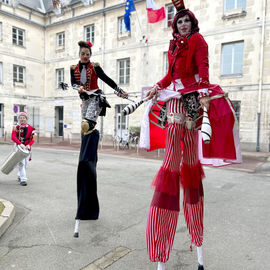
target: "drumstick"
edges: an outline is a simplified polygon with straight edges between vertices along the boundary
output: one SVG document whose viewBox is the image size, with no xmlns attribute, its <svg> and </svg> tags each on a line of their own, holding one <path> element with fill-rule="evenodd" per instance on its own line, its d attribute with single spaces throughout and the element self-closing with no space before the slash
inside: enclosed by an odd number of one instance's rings
<svg viewBox="0 0 270 270">
<path fill-rule="evenodd" d="M 125 116 L 130 114 L 134 112 L 138 107 L 146 101 L 149 100 L 149 97 L 147 97 L 143 99 L 138 102 L 134 102 L 128 105 L 122 110 L 122 114 Z"/>
</svg>

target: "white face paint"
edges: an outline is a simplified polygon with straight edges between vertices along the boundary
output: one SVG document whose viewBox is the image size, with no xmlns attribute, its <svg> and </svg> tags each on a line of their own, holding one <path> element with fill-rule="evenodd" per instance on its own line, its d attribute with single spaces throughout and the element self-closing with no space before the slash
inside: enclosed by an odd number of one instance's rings
<svg viewBox="0 0 270 270">
<path fill-rule="evenodd" d="M 90 50 L 88 48 L 82 47 L 80 50 L 79 56 L 80 58 L 81 63 L 87 63 L 89 60 L 91 55 L 90 54 Z"/>
<path fill-rule="evenodd" d="M 184 36 L 189 34 L 191 33 L 192 23 L 189 16 L 188 15 L 184 15 L 186 16 L 180 17 L 177 21 L 177 27 L 179 34 Z"/>
</svg>

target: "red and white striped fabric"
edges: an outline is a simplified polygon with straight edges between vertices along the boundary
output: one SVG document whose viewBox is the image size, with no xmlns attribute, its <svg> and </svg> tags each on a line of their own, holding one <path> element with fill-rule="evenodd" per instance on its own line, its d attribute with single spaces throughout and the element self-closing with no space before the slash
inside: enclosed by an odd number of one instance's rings
<svg viewBox="0 0 270 270">
<path fill-rule="evenodd" d="M 148 20 L 149 23 L 155 23 L 164 19 L 165 19 L 165 11 L 164 7 L 160 8 L 157 7 L 154 1 L 155 0 L 147 0 L 146 4 L 147 8 Z"/>
<path fill-rule="evenodd" d="M 180 209 L 179 205 L 180 199 L 180 183 L 187 183 L 188 181 L 184 179 L 189 172 L 195 178 L 192 186 L 186 185 L 183 186 L 183 204 L 184 214 L 188 230 L 191 237 L 191 242 L 197 246 L 201 246 L 203 241 L 203 190 L 202 179 L 204 175 L 199 159 L 198 152 L 198 132 L 193 129 L 189 130 L 184 125 L 175 123 L 168 126 L 167 131 L 165 157 L 162 165 L 159 171 L 153 181 L 153 185 L 155 189 L 148 217 L 146 234 L 147 244 L 147 250 L 151 261 L 166 262 L 169 258 L 170 252 L 172 248 Z M 168 103 L 168 112 L 177 113 L 185 113 L 181 99 L 171 99 Z M 185 168 L 185 173 L 182 172 L 183 164 Z M 198 172 L 194 174 L 194 170 Z"/>
</svg>

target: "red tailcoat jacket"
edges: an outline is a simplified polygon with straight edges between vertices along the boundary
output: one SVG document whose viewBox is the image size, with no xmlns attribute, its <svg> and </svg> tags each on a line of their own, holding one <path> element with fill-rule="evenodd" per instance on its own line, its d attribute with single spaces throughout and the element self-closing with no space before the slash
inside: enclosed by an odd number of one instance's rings
<svg viewBox="0 0 270 270">
<path fill-rule="evenodd" d="M 12 131 L 11 138 L 15 143 L 19 145 L 22 144 L 32 146 L 34 143 L 34 133 L 35 129 L 31 126 L 27 124 L 25 127 L 18 125 L 14 126 Z"/>
</svg>

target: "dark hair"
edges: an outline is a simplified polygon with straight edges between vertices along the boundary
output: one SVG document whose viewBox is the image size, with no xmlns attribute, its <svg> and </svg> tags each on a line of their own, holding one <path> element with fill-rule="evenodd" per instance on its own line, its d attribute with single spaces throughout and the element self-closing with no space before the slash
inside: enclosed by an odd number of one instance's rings
<svg viewBox="0 0 270 270">
<path fill-rule="evenodd" d="M 195 16 L 193 12 L 192 12 L 188 9 L 183 9 L 179 11 L 178 11 L 174 17 L 174 19 L 172 25 L 173 30 L 173 34 L 178 33 L 177 24 L 178 19 L 185 16 L 186 15 L 188 15 L 191 21 L 192 25 L 191 30 L 191 34 L 193 34 L 197 32 L 199 32 L 198 21 Z"/>
<path fill-rule="evenodd" d="M 82 48 L 86 48 L 89 49 L 90 53 L 90 57 L 92 54 L 91 47 L 88 42 L 83 41 L 79 41 L 78 44 L 80 48 L 81 51 Z"/>
</svg>

